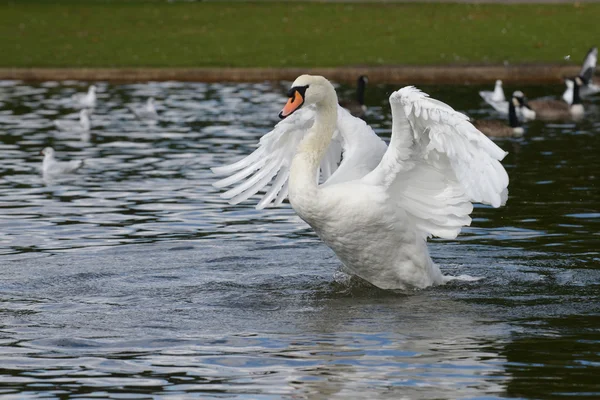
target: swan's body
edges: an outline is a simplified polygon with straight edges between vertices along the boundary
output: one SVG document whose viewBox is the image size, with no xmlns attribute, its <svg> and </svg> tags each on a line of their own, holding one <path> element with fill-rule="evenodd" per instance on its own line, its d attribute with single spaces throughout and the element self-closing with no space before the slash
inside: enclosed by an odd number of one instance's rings
<svg viewBox="0 0 600 400">
<path fill-rule="evenodd" d="M 138 108 L 130 107 L 131 111 L 141 120 L 152 121 L 158 121 L 158 114 L 155 107 L 154 102 L 154 98 L 149 98 L 146 103 L 143 107 Z"/>
<path fill-rule="evenodd" d="M 85 94 L 78 93 L 73 95 L 73 99 L 78 107 L 85 108 L 94 108 L 96 104 L 96 85 L 92 85 L 88 88 L 88 92 Z"/>
<path fill-rule="evenodd" d="M 380 288 L 389 289 L 422 288 L 447 281 L 428 254 L 426 238 L 433 235 L 445 238 L 456 238 L 462 226 L 470 224 L 471 201 L 483 202 L 498 207 L 506 201 L 508 177 L 499 161 L 506 154 L 471 125 L 466 117 L 445 104 L 432 99 L 413 87 L 404 88 L 390 95 L 393 119 L 392 138 L 388 148 L 363 121 L 351 116 L 337 105 L 337 97 L 333 86 L 323 77 L 304 75 L 294 81 L 288 103 L 280 115 L 285 118 L 304 105 L 314 105 L 314 109 L 302 110 L 290 117 L 293 123 L 283 121 L 261 140 L 261 147 L 245 159 L 232 165 L 213 169 L 217 173 L 235 174 L 216 183 L 217 188 L 241 182 L 256 170 L 253 176 L 223 195 L 234 203 L 244 200 L 267 186 L 274 176 L 274 182 L 257 207 L 279 204 L 289 192 L 290 203 L 297 213 L 337 255 L 348 270 Z M 320 171 L 325 181 L 320 185 L 317 179 Z M 338 167 L 341 151 L 344 156 Z"/>
<path fill-rule="evenodd" d="M 571 104 L 561 100 L 545 99 L 533 100 L 529 102 L 530 107 L 535 111 L 539 119 L 548 120 L 579 119 L 583 117 L 584 113 L 584 108 L 581 102 L 580 92 L 583 82 L 580 77 L 575 77 L 573 81 L 573 99 Z"/>
<path fill-rule="evenodd" d="M 86 109 L 82 109 L 79 114 L 79 121 L 67 120 L 58 120 L 54 121 L 55 126 L 60 130 L 66 132 L 77 132 L 86 133 L 91 129 L 91 124 L 89 116 L 89 111 Z"/>
<path fill-rule="evenodd" d="M 578 76 L 582 79 L 583 83 L 580 88 L 580 97 L 585 98 L 600 92 L 600 86 L 594 83 L 593 79 L 597 62 L 598 52 L 597 48 L 593 46 L 588 52 L 584 60 L 581 71 Z M 565 102 L 569 104 L 573 104 L 573 93 L 574 87 L 572 79 L 566 79 L 565 83 L 567 87 L 562 97 Z"/>
<path fill-rule="evenodd" d="M 488 137 L 494 137 L 498 138 L 507 137 L 516 137 L 524 135 L 524 130 L 517 116 L 517 110 L 527 105 L 523 92 L 517 91 L 514 93 L 509 104 L 508 125 L 505 121 L 493 120 L 473 120 L 471 121 L 474 126 Z"/>
<path fill-rule="evenodd" d="M 57 161 L 54 156 L 55 150 L 50 147 L 46 147 L 40 152 L 44 157 L 42 164 L 42 172 L 44 176 L 51 176 L 67 174 L 74 172 L 83 166 L 84 162 L 83 160 L 61 161 Z"/>
<path fill-rule="evenodd" d="M 506 99 L 504 93 L 501 80 L 496 80 L 494 91 L 480 91 L 479 93 L 483 100 L 501 114 L 508 116 L 509 110 L 509 103 Z M 533 120 L 537 118 L 535 112 L 527 107 L 520 107 L 516 109 L 517 117 L 527 120 Z"/>
<path fill-rule="evenodd" d="M 368 78 L 364 75 L 360 75 L 357 81 L 356 100 L 340 100 L 339 104 L 344 108 L 348 110 L 352 115 L 358 117 L 362 117 L 366 114 L 367 108 L 364 101 L 365 89 L 368 82 Z"/>
</svg>

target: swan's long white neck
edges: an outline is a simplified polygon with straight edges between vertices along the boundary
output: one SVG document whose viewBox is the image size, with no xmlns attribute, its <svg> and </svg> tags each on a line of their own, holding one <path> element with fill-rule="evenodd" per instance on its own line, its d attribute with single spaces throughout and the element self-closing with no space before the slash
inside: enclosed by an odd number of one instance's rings
<svg viewBox="0 0 600 400">
<path fill-rule="evenodd" d="M 337 118 L 337 96 L 332 86 L 331 93 L 320 102 L 316 104 L 316 115 L 315 122 L 305 137 L 300 144 L 291 164 L 289 182 L 289 198 L 292 205 L 297 212 L 302 216 L 303 213 L 298 208 L 306 208 L 311 202 L 313 205 L 318 197 L 318 171 L 321 162 L 331 141 L 334 132 L 336 128 Z"/>
</svg>

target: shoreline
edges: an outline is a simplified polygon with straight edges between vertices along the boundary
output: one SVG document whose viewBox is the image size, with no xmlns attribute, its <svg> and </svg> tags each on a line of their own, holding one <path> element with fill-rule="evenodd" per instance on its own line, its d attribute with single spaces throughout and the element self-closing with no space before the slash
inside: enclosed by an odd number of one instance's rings
<svg viewBox="0 0 600 400">
<path fill-rule="evenodd" d="M 581 67 L 576 65 L 530 64 L 508 65 L 470 65 L 422 66 L 366 66 L 323 68 L 0 68 L 0 80 L 41 81 L 62 81 L 66 80 L 89 81 L 102 81 L 123 83 L 132 82 L 157 81 L 224 82 L 292 81 L 298 76 L 305 73 L 325 76 L 329 79 L 339 82 L 354 83 L 359 75 L 367 75 L 371 83 L 410 84 L 476 84 L 489 83 L 499 79 L 506 83 L 561 83 L 564 77 L 577 75 Z"/>
</svg>

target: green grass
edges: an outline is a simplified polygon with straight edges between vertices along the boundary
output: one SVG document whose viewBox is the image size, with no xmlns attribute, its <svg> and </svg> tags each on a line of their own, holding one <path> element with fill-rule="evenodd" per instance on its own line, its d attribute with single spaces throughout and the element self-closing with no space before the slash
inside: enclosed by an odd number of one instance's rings
<svg viewBox="0 0 600 400">
<path fill-rule="evenodd" d="M 94 1 L 58 0 L 54 1 L 0 0 L 0 67 L 323 67 L 370 65 L 529 62 L 565 63 L 564 56 L 572 55 L 571 63 L 579 63 L 590 46 L 600 44 L 600 4 L 560 5 L 387 4 L 259 3 L 200 3 L 132 0 Z"/>
</svg>

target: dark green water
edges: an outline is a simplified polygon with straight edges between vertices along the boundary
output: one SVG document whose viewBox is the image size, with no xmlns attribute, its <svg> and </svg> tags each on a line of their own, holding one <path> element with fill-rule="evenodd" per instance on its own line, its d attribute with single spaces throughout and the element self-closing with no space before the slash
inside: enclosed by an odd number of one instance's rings
<svg viewBox="0 0 600 400">
<path fill-rule="evenodd" d="M 256 211 L 252 202 L 228 207 L 210 185 L 216 180 L 207 167 L 228 163 L 247 154 L 273 125 L 286 98 L 280 86 L 264 84 L 216 85 L 177 83 L 122 85 L 99 84 L 98 105 L 92 117 L 92 140 L 83 143 L 77 134 L 58 134 L 51 121 L 76 116 L 68 97 L 87 88 L 78 82 L 36 84 L 0 83 L 0 398 L 48 398 L 441 399 L 522 399 L 600 398 L 600 372 L 600 98 L 586 102 L 586 120 L 576 123 L 529 123 L 525 137 L 497 142 L 510 153 L 504 162 L 511 179 L 508 205 L 500 209 L 476 207 L 472 224 L 455 241 L 432 240 L 429 251 L 445 273 L 485 277 L 478 282 L 458 282 L 409 294 L 389 292 L 354 284 L 338 271 L 341 263 L 287 207 Z M 427 92 L 476 118 L 494 116 L 476 94 L 481 86 L 422 87 Z M 86 159 L 86 165 L 76 175 L 53 180 L 42 180 L 40 149 L 53 145 L 60 159 Z M 386 98 L 395 87 L 381 86 L 368 88 L 369 122 L 382 136 L 389 136 L 391 118 Z M 135 119 L 124 105 L 143 102 L 149 96 L 156 97 L 162 121 L 152 126 Z M 530 98 L 561 94 L 561 87 L 521 87 Z M 341 97 L 352 96 L 352 87 L 340 87 Z"/>
</svg>

